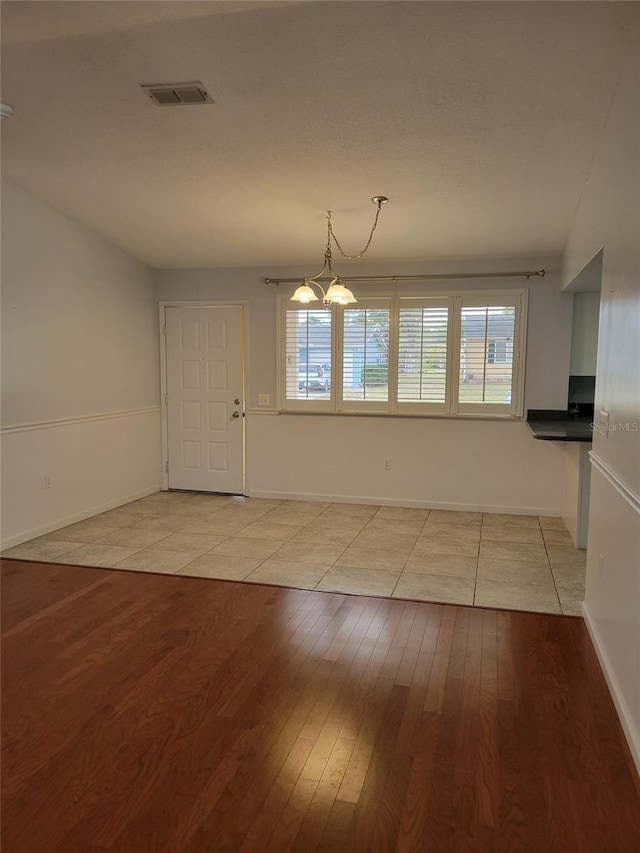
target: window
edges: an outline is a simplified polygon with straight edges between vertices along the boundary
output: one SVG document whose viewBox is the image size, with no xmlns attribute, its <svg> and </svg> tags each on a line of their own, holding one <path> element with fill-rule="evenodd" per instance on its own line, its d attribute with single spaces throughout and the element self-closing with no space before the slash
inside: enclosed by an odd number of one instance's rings
<svg viewBox="0 0 640 853">
<path fill-rule="evenodd" d="M 418 404 L 424 412 L 445 413 L 447 399 L 447 376 L 450 307 L 448 299 L 422 299 L 400 298 L 398 313 L 398 379 L 397 400 L 400 411 L 413 409 Z"/>
<path fill-rule="evenodd" d="M 488 364 L 509 364 L 512 362 L 513 352 L 512 341 L 498 341 L 490 341 L 488 344 L 488 355 L 487 360 Z"/>
<path fill-rule="evenodd" d="M 358 406 L 361 411 L 365 408 L 378 409 L 380 403 L 388 404 L 389 398 L 390 312 L 390 300 L 381 300 L 368 302 L 360 300 L 355 307 L 346 307 L 342 313 L 341 341 L 342 373 L 342 397 L 343 408 L 349 408 L 354 401 L 359 401 Z"/>
<path fill-rule="evenodd" d="M 516 298 L 500 298 L 498 294 L 495 298 L 463 297 L 460 301 L 460 327 L 457 407 L 460 413 L 479 414 L 488 411 L 511 414 L 517 412 L 516 401 L 523 395 L 514 393 L 514 341 L 520 309 L 520 300 Z"/>
<path fill-rule="evenodd" d="M 299 306 L 282 296 L 280 329 L 281 351 L 283 357 L 281 407 L 285 411 L 318 411 L 352 413 L 518 416 L 523 412 L 524 351 L 527 290 L 462 293 L 423 297 L 408 296 L 360 298 L 357 304 L 328 309 Z"/>
<path fill-rule="evenodd" d="M 296 408 L 298 402 L 330 404 L 331 397 L 332 333 L 333 318 L 332 313 L 323 308 L 317 309 L 305 308 L 285 311 L 284 336 L 284 408 Z M 302 409 L 308 408 L 303 404 Z"/>
</svg>

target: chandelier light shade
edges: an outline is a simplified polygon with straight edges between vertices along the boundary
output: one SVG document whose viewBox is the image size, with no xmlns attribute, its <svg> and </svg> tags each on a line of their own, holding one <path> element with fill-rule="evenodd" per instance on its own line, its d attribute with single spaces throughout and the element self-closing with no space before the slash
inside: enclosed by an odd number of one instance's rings
<svg viewBox="0 0 640 853">
<path fill-rule="evenodd" d="M 341 283 L 340 279 L 336 278 L 331 284 L 326 293 L 325 298 L 331 302 L 335 302 L 339 304 L 349 304 L 357 302 L 351 290 Z"/>
<path fill-rule="evenodd" d="M 333 240 L 343 257 L 352 260 L 362 258 L 368 249 L 377 226 L 379 216 L 382 205 L 388 202 L 388 198 L 384 196 L 374 196 L 371 200 L 377 207 L 373 225 L 366 244 L 358 254 L 349 255 L 344 252 L 333 231 L 331 219 L 331 210 L 327 211 L 327 241 L 325 249 L 323 267 L 317 275 L 306 277 L 291 297 L 291 301 L 306 303 L 318 301 L 320 297 L 315 293 L 314 286 L 322 295 L 322 301 L 325 308 L 330 308 L 334 304 L 346 305 L 357 303 L 356 298 L 343 279 L 332 270 L 332 262 L 331 241 Z M 320 281 L 327 279 L 331 282 L 326 292 Z"/>
<path fill-rule="evenodd" d="M 303 303 L 308 303 L 314 301 L 318 301 L 318 297 L 310 285 L 305 282 L 305 283 L 298 287 L 291 298 L 292 301 L 297 301 Z"/>
</svg>

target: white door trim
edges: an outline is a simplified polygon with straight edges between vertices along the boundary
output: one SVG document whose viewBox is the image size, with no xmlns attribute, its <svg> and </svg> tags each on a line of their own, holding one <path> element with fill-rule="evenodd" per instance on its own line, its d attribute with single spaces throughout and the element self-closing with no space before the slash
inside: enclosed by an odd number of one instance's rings
<svg viewBox="0 0 640 853">
<path fill-rule="evenodd" d="M 169 479 L 167 470 L 168 456 L 168 414 L 166 401 L 167 395 L 167 359 L 165 330 L 166 324 L 166 309 L 174 307 L 239 307 L 243 309 L 243 330 L 242 339 L 244 355 L 244 381 L 245 411 L 249 392 L 246 366 L 248 362 L 249 352 L 247 330 L 249 326 L 249 305 L 248 300 L 172 300 L 159 302 L 159 335 L 161 402 L 161 488 L 164 492 L 169 490 Z M 248 478 L 246 451 L 246 425 L 245 423 L 244 451 L 244 492 L 246 495 Z"/>
</svg>

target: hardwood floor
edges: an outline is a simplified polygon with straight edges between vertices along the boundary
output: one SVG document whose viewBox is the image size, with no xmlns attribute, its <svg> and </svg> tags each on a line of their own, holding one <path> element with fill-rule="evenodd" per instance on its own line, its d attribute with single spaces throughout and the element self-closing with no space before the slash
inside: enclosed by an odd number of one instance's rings
<svg viewBox="0 0 640 853">
<path fill-rule="evenodd" d="M 608 692 L 582 619 L 373 598 L 227 582 L 5 560 L 3 564 L 3 853 L 98 851 L 189 853 L 227 851 L 378 851 L 382 853 L 531 851 L 535 853 L 625 853 L 640 849 L 640 787 Z"/>
</svg>

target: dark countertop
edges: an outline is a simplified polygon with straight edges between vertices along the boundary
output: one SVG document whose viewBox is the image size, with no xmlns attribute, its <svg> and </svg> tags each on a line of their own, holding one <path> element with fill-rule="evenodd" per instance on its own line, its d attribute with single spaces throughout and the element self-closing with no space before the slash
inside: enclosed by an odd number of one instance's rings
<svg viewBox="0 0 640 853">
<path fill-rule="evenodd" d="M 527 415 L 527 423 L 534 437 L 541 440 L 562 441 L 593 442 L 593 432 L 591 426 L 593 422 L 593 413 L 575 415 L 571 415 L 565 410 L 528 410 Z"/>
</svg>

